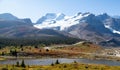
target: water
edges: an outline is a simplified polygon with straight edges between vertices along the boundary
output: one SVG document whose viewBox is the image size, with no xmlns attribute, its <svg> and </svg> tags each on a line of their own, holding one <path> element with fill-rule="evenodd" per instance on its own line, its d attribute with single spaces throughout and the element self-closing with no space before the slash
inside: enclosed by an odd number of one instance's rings
<svg viewBox="0 0 120 70">
<path fill-rule="evenodd" d="M 84 59 L 80 58 L 78 59 L 74 59 L 62 58 L 58 58 L 59 62 L 62 63 L 71 63 L 75 61 L 81 63 L 85 63 L 89 64 L 87 63 L 92 64 L 102 64 L 114 66 L 120 66 L 120 61 L 116 61 L 104 60 L 96 60 Z M 54 58 L 48 58 L 46 59 L 24 59 L 26 65 L 49 65 L 53 63 L 56 63 L 54 62 L 58 59 Z M 15 59 L 11 60 L 4 60 L 0 61 L 0 64 L 16 64 L 17 61 L 21 63 L 22 59 Z"/>
</svg>

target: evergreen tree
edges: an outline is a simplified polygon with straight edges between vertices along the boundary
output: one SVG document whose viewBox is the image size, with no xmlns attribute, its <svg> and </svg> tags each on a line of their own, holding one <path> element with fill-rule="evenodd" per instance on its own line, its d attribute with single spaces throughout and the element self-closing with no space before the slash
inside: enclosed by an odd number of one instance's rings
<svg viewBox="0 0 120 70">
<path fill-rule="evenodd" d="M 6 53 L 2 52 L 2 56 L 6 55 L 4 54 Z"/>
<path fill-rule="evenodd" d="M 58 58 L 55 63 L 56 64 L 60 64 L 60 61 L 59 63 Z"/>
<path fill-rule="evenodd" d="M 24 60 L 22 60 L 21 67 L 24 67 L 25 69 L 26 66 L 24 62 Z"/>
</svg>

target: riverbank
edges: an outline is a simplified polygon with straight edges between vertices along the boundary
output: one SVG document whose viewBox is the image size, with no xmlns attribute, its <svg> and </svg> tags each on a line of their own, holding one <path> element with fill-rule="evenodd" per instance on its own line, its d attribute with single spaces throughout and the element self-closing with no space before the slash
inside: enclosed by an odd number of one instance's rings
<svg viewBox="0 0 120 70">
<path fill-rule="evenodd" d="M 113 50 L 113 48 L 107 49 L 101 47 L 97 45 L 89 43 L 78 43 L 80 44 L 66 45 L 54 45 L 43 47 L 38 47 L 28 46 L 20 47 L 10 46 L 0 49 L 1 57 L 2 57 L 1 59 L 25 59 L 25 58 L 28 59 L 39 58 L 37 59 L 48 58 L 79 58 L 77 59 L 82 58 L 94 60 L 107 60 L 120 61 L 120 57 L 115 56 L 117 55 L 112 55 L 112 52 L 113 54 L 116 50 L 117 49 L 119 51 L 117 48 Z"/>
<path fill-rule="evenodd" d="M 45 66 L 41 65 L 29 65 L 24 67 L 13 65 L 0 65 L 0 70 L 120 70 L 120 66 L 110 66 L 104 65 L 90 64 L 84 64 L 73 62 L 75 63 L 65 64 L 58 64 L 44 65 Z"/>
</svg>

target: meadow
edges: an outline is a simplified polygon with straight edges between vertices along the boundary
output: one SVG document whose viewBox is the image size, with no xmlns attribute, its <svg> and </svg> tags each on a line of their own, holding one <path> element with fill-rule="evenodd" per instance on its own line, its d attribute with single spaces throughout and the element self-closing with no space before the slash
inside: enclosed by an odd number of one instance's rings
<svg viewBox="0 0 120 70">
<path fill-rule="evenodd" d="M 111 66 L 103 65 L 89 64 L 84 64 L 76 63 L 73 63 L 69 64 L 53 64 L 44 66 L 40 65 L 42 66 L 38 65 L 40 66 L 32 66 L 34 65 L 30 66 L 26 66 L 24 67 L 13 65 L 0 65 L 0 70 L 120 70 L 120 66 Z"/>
</svg>

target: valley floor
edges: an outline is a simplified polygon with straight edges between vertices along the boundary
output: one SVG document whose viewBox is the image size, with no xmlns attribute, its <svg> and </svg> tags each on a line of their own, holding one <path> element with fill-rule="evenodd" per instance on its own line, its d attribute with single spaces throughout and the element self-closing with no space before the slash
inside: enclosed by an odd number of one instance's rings
<svg viewBox="0 0 120 70">
<path fill-rule="evenodd" d="M 110 60 L 115 60 L 119 61 L 120 59 L 120 57 L 118 55 L 120 54 L 119 52 L 120 50 L 117 48 L 107 48 L 109 49 L 102 48 L 99 46 L 89 43 L 78 43 L 80 44 L 68 45 L 55 45 L 43 47 L 35 46 L 29 46 L 19 47 L 11 46 L 0 49 L 0 51 L 1 55 L 0 60 L 4 60 L 18 58 L 47 58 L 45 57 L 52 58 L 85 58 L 94 60 L 96 59 L 101 60 L 99 59 Z M 27 66 L 24 68 L 19 66 L 11 65 L 0 65 L 0 70 L 120 70 L 120 66 L 108 66 L 104 65 L 88 64 L 82 64 L 75 62 L 76 63 L 64 64 L 55 64 L 43 66 L 44 65 L 38 66 Z"/>
<path fill-rule="evenodd" d="M 120 61 L 120 48 L 103 48 L 97 45 L 89 43 L 84 42 L 82 43 L 71 45 L 55 45 L 43 47 L 35 46 L 28 46 L 20 47 L 10 46 L 0 49 L 0 52 L 1 56 L 0 60 L 15 58 L 47 58 L 45 57 L 52 58 L 81 58 L 94 59 L 92 60 L 97 59 L 113 60 L 115 60 Z"/>
</svg>

